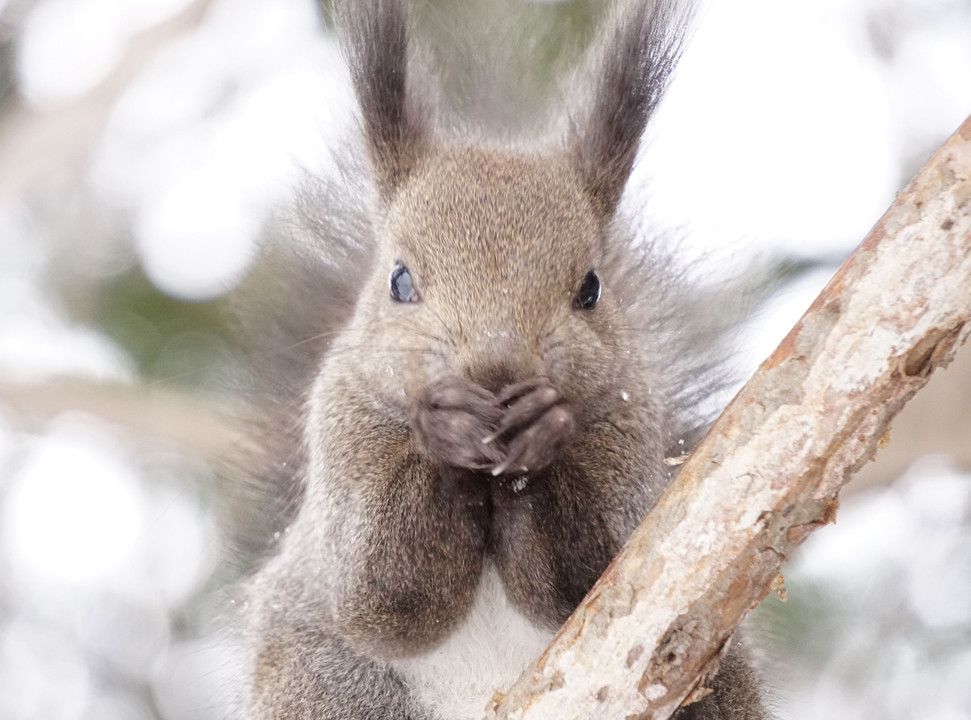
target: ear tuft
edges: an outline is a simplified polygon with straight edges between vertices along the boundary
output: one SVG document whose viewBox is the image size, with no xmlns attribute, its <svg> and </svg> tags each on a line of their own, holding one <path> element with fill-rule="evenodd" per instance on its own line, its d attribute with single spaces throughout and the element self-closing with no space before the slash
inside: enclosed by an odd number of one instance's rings
<svg viewBox="0 0 971 720">
<path fill-rule="evenodd" d="M 341 29 L 342 46 L 347 58 L 353 84 L 360 108 L 369 158 L 379 193 L 384 201 L 390 198 L 413 169 L 421 152 L 427 132 L 421 121 L 422 114 L 408 91 L 408 17 L 404 0 L 341 0 L 335 9 L 336 20 Z"/>
<path fill-rule="evenodd" d="M 572 124 L 569 151 L 597 211 L 606 219 L 614 213 L 632 169 L 641 137 L 667 86 L 669 78 L 681 54 L 688 14 L 678 0 L 635 0 L 618 2 L 608 18 L 592 53 L 586 69 L 593 84 L 589 106 L 582 111 L 582 121 Z"/>
</svg>

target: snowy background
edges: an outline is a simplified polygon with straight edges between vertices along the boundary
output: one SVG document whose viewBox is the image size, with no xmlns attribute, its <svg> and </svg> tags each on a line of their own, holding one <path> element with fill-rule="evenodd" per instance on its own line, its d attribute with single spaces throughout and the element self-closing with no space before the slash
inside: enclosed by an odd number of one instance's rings
<svg viewBox="0 0 971 720">
<path fill-rule="evenodd" d="M 251 268 L 268 215 L 287 200 L 303 169 L 327 173 L 331 148 L 352 128 L 350 94 L 336 46 L 312 0 L 0 0 L 0 717 L 4 720 L 188 720 L 225 717 L 237 661 L 217 622 L 234 603 L 239 562 L 226 550 L 225 495 L 212 460 L 239 439 L 214 418 L 234 402 L 228 391 L 240 352 L 219 301 Z M 638 167 L 635 184 L 650 183 L 650 213 L 685 233 L 712 272 L 735 270 L 753 258 L 788 259 L 812 268 L 784 287 L 743 331 L 739 367 L 747 374 L 767 354 L 931 152 L 971 111 L 971 0 L 718 0 L 706 8 Z M 815 533 L 786 570 L 789 602 L 769 598 L 754 616 L 781 718 L 971 719 L 971 364 L 961 356 L 898 421 L 890 448 L 845 495 L 837 525 Z"/>
</svg>

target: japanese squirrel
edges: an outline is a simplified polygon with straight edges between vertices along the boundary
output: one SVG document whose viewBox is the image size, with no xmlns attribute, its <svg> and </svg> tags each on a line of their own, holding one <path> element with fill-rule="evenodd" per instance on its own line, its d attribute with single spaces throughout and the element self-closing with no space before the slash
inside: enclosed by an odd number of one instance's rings
<svg viewBox="0 0 971 720">
<path fill-rule="evenodd" d="M 662 238 L 647 238 L 618 206 L 644 132 L 680 53 L 686 23 L 684 9 L 662 0 L 628 0 L 614 4 L 581 72 L 572 78 L 559 138 L 532 142 L 458 129 L 428 71 L 418 64 L 404 0 L 345 0 L 335 11 L 360 111 L 366 160 L 336 179 L 318 181 L 302 202 L 311 233 L 291 283 L 310 305 L 290 319 L 301 355 L 280 373 L 286 401 L 299 409 L 293 431 L 281 430 L 300 449 L 279 473 L 291 488 L 295 508 L 277 551 L 253 579 L 248 606 L 250 673 L 244 713 L 253 720 L 463 720 L 481 717 L 493 692 L 507 688 L 540 653 L 620 548 L 671 478 L 664 457 L 685 452 L 700 421 L 696 406 L 712 389 L 717 333 Z M 708 698 L 677 711 L 680 719 L 752 720 L 766 717 L 753 674 L 736 648 L 725 660 Z"/>
</svg>

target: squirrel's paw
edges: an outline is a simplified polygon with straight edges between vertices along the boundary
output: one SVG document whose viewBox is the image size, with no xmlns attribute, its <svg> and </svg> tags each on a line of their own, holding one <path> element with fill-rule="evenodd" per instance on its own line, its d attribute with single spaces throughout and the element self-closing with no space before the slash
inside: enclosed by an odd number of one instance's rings
<svg viewBox="0 0 971 720">
<path fill-rule="evenodd" d="M 490 445 L 501 438 L 504 442 L 504 457 L 492 470 L 493 475 L 516 473 L 543 469 L 554 461 L 562 448 L 574 434 L 575 422 L 571 409 L 547 377 L 536 377 L 507 387 L 497 398 L 504 413 L 495 432 L 485 439 Z"/>
<path fill-rule="evenodd" d="M 463 468 L 481 470 L 493 467 L 502 460 L 502 451 L 493 443 L 483 441 L 494 433 L 503 414 L 495 395 L 466 378 L 454 376 L 444 378 L 428 386 L 422 394 L 412 418 L 412 427 L 419 444 L 429 456 L 448 465 Z"/>
</svg>

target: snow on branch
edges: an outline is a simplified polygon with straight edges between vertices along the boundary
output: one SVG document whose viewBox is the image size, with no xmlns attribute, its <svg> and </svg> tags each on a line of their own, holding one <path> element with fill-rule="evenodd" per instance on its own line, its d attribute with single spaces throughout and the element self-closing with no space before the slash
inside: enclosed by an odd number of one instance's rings
<svg viewBox="0 0 971 720">
<path fill-rule="evenodd" d="M 652 511 L 533 668 L 505 696 L 497 696 L 486 716 L 497 719 L 666 718 L 687 698 L 700 698 L 737 624 L 781 581 L 780 566 L 812 531 L 834 520 L 840 487 L 874 455 L 896 412 L 925 384 L 935 367 L 946 365 L 971 331 L 971 123 L 969 117 L 902 193 L 771 356 L 732 401 Z"/>
</svg>

